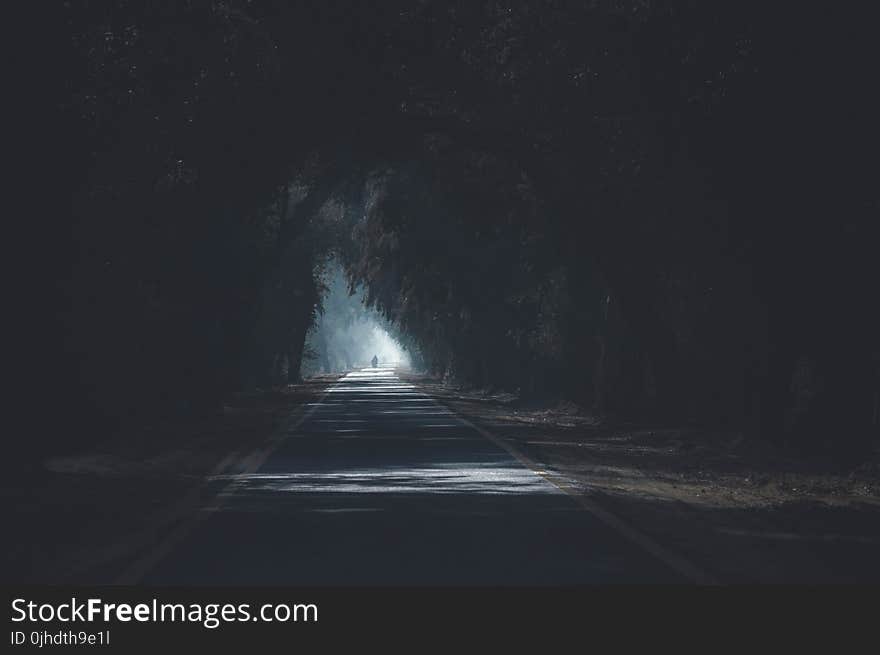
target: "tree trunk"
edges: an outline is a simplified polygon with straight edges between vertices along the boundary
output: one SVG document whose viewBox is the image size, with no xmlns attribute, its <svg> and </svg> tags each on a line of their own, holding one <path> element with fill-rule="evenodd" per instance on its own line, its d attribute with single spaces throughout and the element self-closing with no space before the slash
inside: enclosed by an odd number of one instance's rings
<svg viewBox="0 0 880 655">
<path fill-rule="evenodd" d="M 304 350 L 306 335 L 308 328 L 308 323 L 304 322 L 299 325 L 295 331 L 287 352 L 288 364 L 288 373 L 287 378 L 288 384 L 296 384 L 302 382 L 301 372 L 302 358 Z"/>
</svg>

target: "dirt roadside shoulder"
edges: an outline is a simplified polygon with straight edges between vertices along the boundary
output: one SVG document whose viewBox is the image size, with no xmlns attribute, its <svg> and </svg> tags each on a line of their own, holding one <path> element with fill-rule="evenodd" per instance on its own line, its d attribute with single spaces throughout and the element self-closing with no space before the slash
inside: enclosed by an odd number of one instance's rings
<svg viewBox="0 0 880 655">
<path fill-rule="evenodd" d="M 404 378 L 547 470 L 564 477 L 580 494 L 607 510 L 669 550 L 681 555 L 722 582 L 753 583 L 845 583 L 880 582 L 880 460 L 833 466 L 823 462 L 800 460 L 732 433 L 600 423 L 570 404 L 528 406 L 509 394 L 466 391 L 425 376 L 403 373 Z"/>
<path fill-rule="evenodd" d="M 0 488 L 12 529 L 6 538 L 2 568 L 5 583 L 73 583 L 110 584 L 127 561 L 160 542 L 163 536 L 183 521 L 218 490 L 212 476 L 236 472 L 253 452 L 257 452 L 324 394 L 340 376 L 319 376 L 286 388 L 230 395 L 220 413 L 199 419 L 162 421 L 128 427 L 93 449 L 72 455 L 45 458 L 41 463 L 6 477 Z"/>
</svg>

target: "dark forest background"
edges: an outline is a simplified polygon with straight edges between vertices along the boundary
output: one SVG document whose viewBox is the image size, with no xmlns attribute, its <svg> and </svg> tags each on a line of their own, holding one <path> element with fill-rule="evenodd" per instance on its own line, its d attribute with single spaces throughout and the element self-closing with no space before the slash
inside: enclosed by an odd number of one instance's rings
<svg viewBox="0 0 880 655">
<path fill-rule="evenodd" d="M 35 404 L 23 443 L 33 452 L 74 449 L 144 415 L 196 415 L 217 410 L 227 392 L 296 381 L 308 330 L 320 309 L 322 268 L 334 256 L 430 372 L 474 385 L 573 400 L 599 415 L 660 423 L 722 425 L 798 450 L 859 457 L 877 442 L 880 418 L 878 116 L 876 23 L 863 4 L 674 1 L 272 0 L 149 2 L 71 1 L 52 5 L 57 14 L 35 50 L 49 73 L 36 83 L 52 96 L 35 104 L 36 138 L 51 151 L 33 162 L 39 189 L 19 218 L 31 243 L 19 322 L 33 347 L 18 346 L 27 362 L 17 382 Z"/>
</svg>

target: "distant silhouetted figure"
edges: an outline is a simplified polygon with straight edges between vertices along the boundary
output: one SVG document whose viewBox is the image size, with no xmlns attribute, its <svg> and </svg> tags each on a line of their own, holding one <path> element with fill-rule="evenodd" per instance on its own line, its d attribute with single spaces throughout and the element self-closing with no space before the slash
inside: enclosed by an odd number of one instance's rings
<svg viewBox="0 0 880 655">
<path fill-rule="evenodd" d="M 374 355 L 371 361 L 372 363 L 372 367 L 376 368 L 378 365 L 378 359 L 376 355 Z"/>
</svg>

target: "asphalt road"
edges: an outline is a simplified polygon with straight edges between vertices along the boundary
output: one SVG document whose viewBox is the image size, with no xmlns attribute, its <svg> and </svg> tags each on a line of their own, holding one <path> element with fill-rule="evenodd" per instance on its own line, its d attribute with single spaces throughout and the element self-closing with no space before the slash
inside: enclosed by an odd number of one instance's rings
<svg viewBox="0 0 880 655">
<path fill-rule="evenodd" d="M 205 506 L 203 517 L 151 564 L 139 581 L 147 584 L 304 585 L 571 585 L 614 582 L 682 582 L 674 571 L 596 518 L 568 496 L 417 389 L 399 379 L 391 368 L 353 372 L 342 379 L 255 472 L 232 477 L 217 500 Z"/>
</svg>

